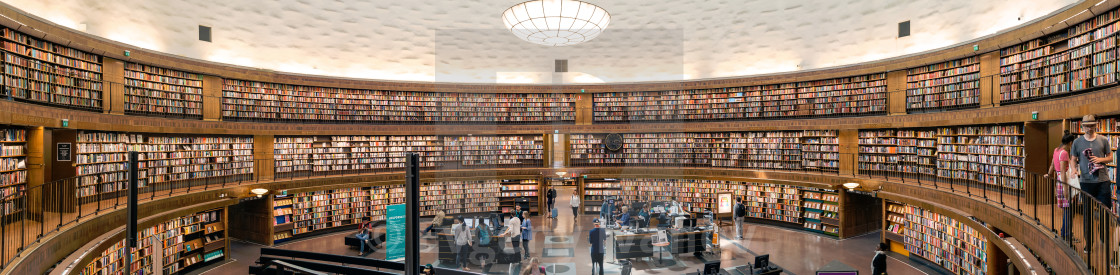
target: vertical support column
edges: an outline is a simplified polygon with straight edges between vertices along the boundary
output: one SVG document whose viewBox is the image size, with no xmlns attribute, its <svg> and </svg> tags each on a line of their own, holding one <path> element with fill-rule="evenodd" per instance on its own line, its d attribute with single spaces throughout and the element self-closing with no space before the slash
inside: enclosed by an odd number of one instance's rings
<svg viewBox="0 0 1120 275">
<path fill-rule="evenodd" d="M 907 70 L 900 70 L 898 71 L 892 71 L 887 73 L 888 108 L 888 115 L 903 115 L 907 113 L 906 92 L 906 82 Z"/>
<path fill-rule="evenodd" d="M 103 57 L 102 76 L 102 94 L 104 113 L 115 114 L 124 114 L 125 105 L 127 99 L 123 85 L 124 81 L 124 61 Z"/>
<path fill-rule="evenodd" d="M 406 229 L 405 266 L 404 275 L 419 275 L 419 266 L 420 262 L 419 251 L 419 243 L 420 239 L 419 228 L 419 210 L 420 206 L 419 195 L 420 187 L 419 170 L 420 166 L 419 155 L 415 153 L 408 153 L 407 157 L 406 174 Z"/>
<path fill-rule="evenodd" d="M 563 148 L 559 151 L 563 151 L 563 157 L 564 161 L 563 163 L 565 167 L 571 167 L 571 152 L 570 139 L 571 141 L 570 134 L 563 134 L 562 139 Z"/>
<path fill-rule="evenodd" d="M 273 135 L 255 135 L 253 137 L 254 174 L 254 178 L 259 181 L 270 180 L 274 179 L 275 174 L 274 149 L 274 145 L 275 139 Z"/>
<path fill-rule="evenodd" d="M 221 100 L 222 94 L 222 88 L 224 84 L 224 79 L 220 77 L 208 75 L 203 75 L 203 97 L 202 106 L 203 120 L 208 121 L 217 121 L 221 120 L 222 112 Z"/>
<path fill-rule="evenodd" d="M 855 175 L 858 165 L 857 161 L 858 147 L 858 130 L 855 129 L 838 130 L 839 154 L 840 152 L 839 167 L 839 171 L 840 175 Z"/>
<path fill-rule="evenodd" d="M 582 93 L 580 94 L 576 94 L 577 99 L 576 104 L 576 125 L 589 125 L 593 123 L 593 100 L 592 94 L 588 93 Z"/>
<path fill-rule="evenodd" d="M 1008 265 L 1007 263 L 1009 259 L 1007 255 L 1000 249 L 991 243 L 998 242 L 1003 242 L 1004 240 L 998 239 L 988 240 L 987 250 L 986 248 L 988 270 L 987 270 L 986 274 L 1009 274 L 1007 269 Z M 989 228 L 993 228 L 990 225 Z"/>
<path fill-rule="evenodd" d="M 1001 97 L 999 91 L 999 52 L 995 51 L 980 55 L 979 63 L 980 67 L 980 108 L 1000 107 L 1000 101 Z"/>
<path fill-rule="evenodd" d="M 553 141 L 552 134 L 546 134 L 541 134 L 544 141 L 542 155 L 542 168 L 548 168 L 552 167 L 553 153 L 552 149 L 555 145 Z"/>
</svg>

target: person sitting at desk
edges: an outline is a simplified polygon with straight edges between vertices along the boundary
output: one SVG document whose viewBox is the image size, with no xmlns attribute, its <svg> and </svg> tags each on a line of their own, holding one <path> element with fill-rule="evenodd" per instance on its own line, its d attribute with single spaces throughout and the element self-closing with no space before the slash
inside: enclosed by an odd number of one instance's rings
<svg viewBox="0 0 1120 275">
<path fill-rule="evenodd" d="M 649 208 L 648 210 L 648 205 L 646 205 L 641 208 L 638 212 L 638 217 L 639 227 L 643 228 L 647 226 L 650 219 Z"/>
<path fill-rule="evenodd" d="M 621 209 L 621 214 L 620 214 L 618 219 L 616 222 L 617 225 L 621 227 L 622 226 L 629 226 L 630 218 L 630 216 L 628 212 L 628 206 L 622 206 Z"/>
</svg>

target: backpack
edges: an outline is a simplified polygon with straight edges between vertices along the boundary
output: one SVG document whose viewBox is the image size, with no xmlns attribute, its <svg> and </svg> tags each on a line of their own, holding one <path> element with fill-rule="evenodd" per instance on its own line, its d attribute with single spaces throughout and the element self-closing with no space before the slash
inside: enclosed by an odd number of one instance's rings
<svg viewBox="0 0 1120 275">
<path fill-rule="evenodd" d="M 744 204 L 741 204 L 741 203 L 737 205 L 736 209 L 736 213 L 735 213 L 737 217 L 741 217 L 745 216 L 746 209 L 745 208 Z"/>
<path fill-rule="evenodd" d="M 489 245 L 491 240 L 491 235 L 490 237 L 488 226 L 483 225 L 478 227 L 479 229 L 479 244 L 482 245 Z"/>
</svg>

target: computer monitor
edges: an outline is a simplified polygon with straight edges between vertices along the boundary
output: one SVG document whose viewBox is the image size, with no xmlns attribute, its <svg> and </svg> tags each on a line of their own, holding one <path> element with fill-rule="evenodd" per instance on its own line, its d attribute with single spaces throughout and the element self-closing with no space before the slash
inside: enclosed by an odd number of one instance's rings
<svg viewBox="0 0 1120 275">
<path fill-rule="evenodd" d="M 705 262 L 704 269 L 702 275 L 716 275 L 720 274 L 720 268 L 721 262 L 719 261 L 708 261 L 710 262 Z"/>
<path fill-rule="evenodd" d="M 754 267 L 757 269 L 767 269 L 769 266 L 769 256 L 770 255 L 766 254 L 764 255 L 760 255 L 755 257 L 754 263 Z"/>
</svg>

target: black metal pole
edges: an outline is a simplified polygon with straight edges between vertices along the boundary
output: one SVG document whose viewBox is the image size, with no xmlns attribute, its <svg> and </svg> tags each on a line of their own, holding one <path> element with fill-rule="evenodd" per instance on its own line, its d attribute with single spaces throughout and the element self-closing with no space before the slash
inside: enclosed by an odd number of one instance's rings
<svg viewBox="0 0 1120 275">
<path fill-rule="evenodd" d="M 128 180 L 128 213 L 127 236 L 126 234 L 128 250 L 126 266 L 128 275 L 132 273 L 132 252 L 137 246 L 137 210 L 138 188 L 138 165 L 139 153 L 136 151 L 129 151 Z"/>
<path fill-rule="evenodd" d="M 419 275 L 419 242 L 420 238 L 419 233 L 419 192 L 420 188 L 419 177 L 419 155 L 415 153 L 408 153 L 406 171 L 406 212 L 407 210 L 406 224 L 405 271 L 404 275 Z"/>
</svg>

